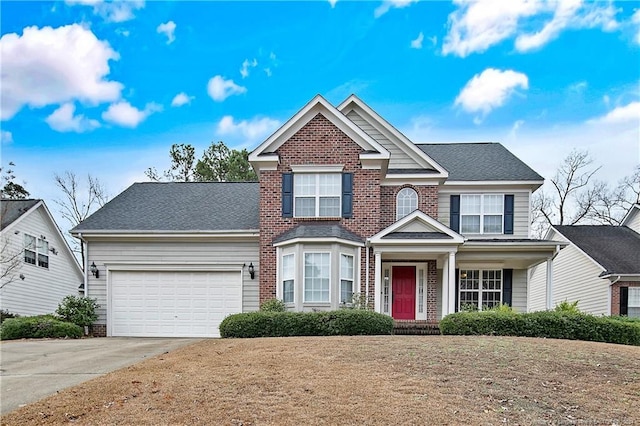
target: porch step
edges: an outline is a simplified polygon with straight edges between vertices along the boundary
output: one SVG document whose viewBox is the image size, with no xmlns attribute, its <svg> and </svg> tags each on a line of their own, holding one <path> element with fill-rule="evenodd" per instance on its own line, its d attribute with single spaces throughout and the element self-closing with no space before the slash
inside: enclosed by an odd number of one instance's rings
<svg viewBox="0 0 640 426">
<path fill-rule="evenodd" d="M 424 321 L 396 320 L 394 323 L 394 334 L 399 335 L 439 335 L 440 333 L 439 327 L 437 323 L 435 323 Z"/>
</svg>

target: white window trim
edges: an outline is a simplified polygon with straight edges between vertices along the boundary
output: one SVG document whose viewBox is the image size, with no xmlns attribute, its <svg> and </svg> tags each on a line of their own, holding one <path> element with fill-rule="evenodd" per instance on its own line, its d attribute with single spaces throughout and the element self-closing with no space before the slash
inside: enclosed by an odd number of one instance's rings
<svg viewBox="0 0 640 426">
<path fill-rule="evenodd" d="M 504 207 L 505 193 L 466 193 L 464 194 L 460 194 L 460 209 L 459 228 L 461 233 L 465 235 L 504 235 Z M 479 232 L 462 232 L 462 220 L 463 216 L 475 216 L 478 214 L 464 214 L 462 210 L 462 197 L 466 196 L 480 196 L 480 211 L 479 215 L 480 217 Z M 497 195 L 502 195 L 502 210 L 500 213 L 501 218 L 500 223 L 501 228 L 500 232 L 484 232 L 484 218 L 486 215 L 491 216 L 495 216 L 499 215 L 495 213 L 491 214 L 485 214 L 484 209 L 484 200 L 485 196 L 494 196 Z"/>
<path fill-rule="evenodd" d="M 295 253 L 286 253 L 281 255 L 281 276 L 279 280 L 280 285 L 280 289 L 281 299 L 285 304 L 290 305 L 295 305 L 296 297 L 296 258 Z M 293 300 L 290 302 L 285 302 L 284 300 L 285 296 L 284 281 L 293 281 Z M 292 256 L 293 268 L 293 273 L 290 277 L 285 275 L 284 263 L 284 259 L 289 256 Z"/>
<path fill-rule="evenodd" d="M 342 211 L 342 175 L 339 173 L 293 173 L 293 216 L 297 218 L 340 218 Z M 320 182 L 319 175 L 334 175 L 339 177 L 340 187 L 338 194 L 330 196 L 325 195 L 320 197 Z M 315 194 L 303 196 L 296 195 L 296 177 L 303 175 L 315 176 Z M 337 197 L 339 201 L 338 214 L 335 216 L 320 216 L 320 198 L 335 198 Z M 314 216 L 306 216 L 297 214 L 296 207 L 296 198 L 310 198 L 312 197 L 315 199 Z"/>
<path fill-rule="evenodd" d="M 324 305 L 331 304 L 332 292 L 331 293 L 332 283 L 332 276 L 331 257 L 332 251 L 318 251 L 310 250 L 308 251 L 303 251 L 302 262 L 302 298 L 304 304 L 320 304 Z M 306 298 L 306 266 L 305 268 L 306 256 L 308 254 L 327 254 L 329 258 L 329 273 L 328 296 L 328 300 L 324 301 L 307 301 Z"/>
<path fill-rule="evenodd" d="M 491 293 L 499 293 L 500 297 L 499 304 L 502 304 L 503 300 L 504 282 L 504 269 L 472 269 L 468 268 L 466 269 L 460 268 L 458 276 L 458 302 L 457 311 L 459 312 L 461 309 L 461 302 L 462 304 L 461 295 L 462 292 L 474 292 L 478 293 L 478 311 L 482 311 L 482 296 L 484 292 Z M 482 288 L 483 272 L 487 272 L 490 271 L 500 271 L 500 290 L 485 290 Z M 463 270 L 468 271 L 478 271 L 478 289 L 462 289 L 460 284 L 462 279 L 461 274 Z"/>
<path fill-rule="evenodd" d="M 355 281 L 356 269 L 355 256 L 349 253 L 339 252 L 339 286 L 339 298 L 343 297 L 342 296 L 342 281 L 351 281 L 352 295 L 356 293 Z M 348 278 L 342 276 L 342 256 L 350 257 L 352 265 L 352 277 Z M 342 304 L 342 300 L 338 300 L 338 304 Z M 344 302 L 350 304 L 352 300 Z"/>
<path fill-rule="evenodd" d="M 33 235 L 25 233 L 23 241 L 24 247 L 23 254 L 23 263 L 37 267 L 49 269 L 49 262 L 50 258 L 48 249 L 42 249 L 42 243 L 46 244 L 48 248 L 49 243 L 46 239 L 37 237 Z M 35 263 L 31 263 L 26 261 L 26 252 L 28 251 L 34 254 Z M 24 241 L 28 237 L 33 238 L 34 245 L 33 249 L 27 248 L 26 241 Z M 47 261 L 47 266 L 40 265 L 40 256 L 46 257 Z"/>
<path fill-rule="evenodd" d="M 418 209 L 419 201 L 419 196 L 417 192 L 414 188 L 408 187 L 404 187 L 400 189 L 396 195 L 396 221 L 397 221 L 407 216 L 413 212 L 414 211 Z M 415 196 L 415 206 L 413 210 L 404 214 L 400 215 L 400 211 L 399 210 L 400 206 L 399 199 L 402 192 L 407 190 L 412 191 L 412 192 Z"/>
</svg>

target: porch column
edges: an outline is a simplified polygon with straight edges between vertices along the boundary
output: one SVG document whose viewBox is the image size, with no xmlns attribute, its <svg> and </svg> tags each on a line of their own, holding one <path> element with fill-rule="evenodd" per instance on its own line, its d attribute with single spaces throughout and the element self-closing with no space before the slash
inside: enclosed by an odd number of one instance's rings
<svg viewBox="0 0 640 426">
<path fill-rule="evenodd" d="M 448 254 L 445 254 L 443 261 L 442 276 L 442 280 L 441 287 L 442 285 L 441 298 L 441 313 L 442 317 L 448 314 L 448 309 L 449 307 L 448 302 L 449 294 L 448 290 L 449 286 L 449 266 L 450 260 Z"/>
<path fill-rule="evenodd" d="M 374 270 L 374 311 L 380 313 L 382 312 L 381 299 L 381 255 L 378 251 L 374 251 L 374 262 L 375 266 Z"/>
<path fill-rule="evenodd" d="M 450 252 L 448 256 L 449 259 L 448 264 L 448 313 L 454 313 L 456 308 L 455 305 L 455 293 L 456 289 L 455 276 L 455 252 Z"/>
<path fill-rule="evenodd" d="M 546 309 L 551 311 L 554 307 L 553 306 L 553 259 L 549 258 L 546 262 Z"/>
</svg>

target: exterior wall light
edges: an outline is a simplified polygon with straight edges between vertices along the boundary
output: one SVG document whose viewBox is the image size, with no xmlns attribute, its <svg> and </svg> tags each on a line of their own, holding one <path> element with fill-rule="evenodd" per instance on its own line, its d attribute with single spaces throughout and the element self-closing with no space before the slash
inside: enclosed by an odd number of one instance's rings
<svg viewBox="0 0 640 426">
<path fill-rule="evenodd" d="M 250 278 L 253 279 L 255 278 L 255 270 L 254 266 L 251 261 L 248 267 L 248 271 L 250 275 Z"/>
<path fill-rule="evenodd" d="M 93 275 L 95 278 L 99 278 L 99 271 L 96 265 L 95 266 L 95 262 L 92 262 L 91 266 L 90 267 L 90 271 Z"/>
</svg>

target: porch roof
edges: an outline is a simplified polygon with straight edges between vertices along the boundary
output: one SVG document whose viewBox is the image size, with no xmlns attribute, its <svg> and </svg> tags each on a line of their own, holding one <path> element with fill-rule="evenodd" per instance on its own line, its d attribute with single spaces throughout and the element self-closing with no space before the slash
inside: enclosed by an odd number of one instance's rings
<svg viewBox="0 0 640 426">
<path fill-rule="evenodd" d="M 448 239 L 453 240 L 453 237 L 445 233 L 441 232 L 393 232 L 382 236 L 382 239 L 424 239 L 428 240 L 433 239 L 433 240 Z"/>
<path fill-rule="evenodd" d="M 332 238 L 356 242 L 363 244 L 365 240 L 336 222 L 319 221 L 321 222 L 306 222 L 299 224 L 293 228 L 282 233 L 274 238 L 273 244 L 281 243 L 292 240 L 301 239 L 321 239 Z"/>
</svg>

